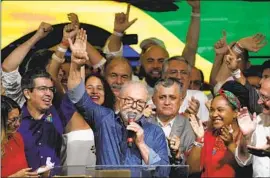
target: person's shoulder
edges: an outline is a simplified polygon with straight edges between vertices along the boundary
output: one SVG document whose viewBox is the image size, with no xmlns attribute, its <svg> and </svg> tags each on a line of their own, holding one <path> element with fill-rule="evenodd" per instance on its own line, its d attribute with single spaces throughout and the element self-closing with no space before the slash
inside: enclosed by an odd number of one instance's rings
<svg viewBox="0 0 270 178">
<path fill-rule="evenodd" d="M 144 119 L 143 124 L 143 128 L 144 130 L 148 130 L 158 132 L 162 132 L 163 134 L 163 132 L 162 128 L 155 123 L 155 119 L 153 118 L 142 118 Z"/>
</svg>

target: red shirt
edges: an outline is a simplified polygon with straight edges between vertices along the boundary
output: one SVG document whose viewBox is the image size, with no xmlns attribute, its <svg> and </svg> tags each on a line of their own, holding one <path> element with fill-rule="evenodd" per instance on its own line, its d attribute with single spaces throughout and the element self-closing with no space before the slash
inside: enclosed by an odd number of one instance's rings
<svg viewBox="0 0 270 178">
<path fill-rule="evenodd" d="M 21 135 L 17 132 L 18 133 L 15 133 L 13 137 L 9 139 L 7 143 L 4 147 L 5 150 L 4 155 L 1 160 L 1 175 L 2 177 L 6 177 L 11 175 L 17 172 L 22 169 L 27 168 L 28 166 L 25 155 L 24 147 L 24 143 Z"/>
<path fill-rule="evenodd" d="M 234 160 L 234 154 L 229 151 L 228 150 L 221 138 L 217 137 L 212 134 L 213 133 L 208 131 L 205 133 L 204 142 L 204 147 L 202 148 L 201 159 L 201 167 L 203 170 L 202 177 L 235 177 L 235 171 L 232 165 L 234 165 L 232 163 Z"/>
</svg>

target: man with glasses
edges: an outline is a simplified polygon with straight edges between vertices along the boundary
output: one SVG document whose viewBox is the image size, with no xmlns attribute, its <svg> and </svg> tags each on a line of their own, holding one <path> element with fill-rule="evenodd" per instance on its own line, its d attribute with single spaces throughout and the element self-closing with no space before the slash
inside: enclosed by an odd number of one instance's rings
<svg viewBox="0 0 270 178">
<path fill-rule="evenodd" d="M 190 82 L 191 67 L 189 63 L 181 56 L 174 56 L 165 61 L 162 68 L 162 77 L 165 78 L 169 78 L 169 77 L 177 79 L 181 84 L 182 88 L 182 95 L 183 101 L 180 107 L 179 112 L 182 113 L 189 113 L 197 115 L 204 122 L 208 120 L 209 118 L 209 112 L 205 104 L 208 100 L 206 95 L 201 91 L 194 90 L 190 90 L 188 89 Z"/>
<path fill-rule="evenodd" d="M 57 106 L 55 107 L 52 104 L 55 92 L 55 88 L 51 76 L 44 70 L 37 68 L 38 69 L 31 70 L 25 73 L 22 78 L 21 85 L 21 89 L 26 100 L 26 102 L 22 108 L 22 118 L 21 125 L 18 130 L 21 134 L 23 138 L 25 147 L 26 158 L 29 166 L 34 170 L 46 164 L 47 159 L 51 157 L 51 162 L 53 162 L 55 166 L 60 166 L 60 156 L 62 137 L 63 132 L 66 125 L 71 117 L 74 113 L 74 109 L 72 108 L 72 104 L 69 100 L 67 96 L 65 96 L 61 104 Z"/>
<path fill-rule="evenodd" d="M 80 40 L 76 39 L 75 44 L 69 44 L 72 51 L 72 59 L 69 78 L 68 81 L 68 96 L 75 105 L 77 109 L 84 117 L 88 122 L 93 130 L 95 135 L 96 147 L 97 165 L 168 165 L 169 163 L 165 136 L 161 128 L 153 124 L 149 123 L 143 115 L 143 111 L 146 107 L 146 103 L 148 95 L 146 87 L 141 82 L 128 82 L 123 85 L 119 93 L 119 113 L 115 114 L 113 110 L 101 106 L 94 103 L 85 91 L 84 83 L 80 76 L 80 69 L 85 63 L 87 59 L 87 54 L 83 45 L 86 43 L 86 34 L 82 32 L 82 34 L 77 36 Z M 134 134 L 134 143 L 129 147 L 127 143 L 128 137 L 128 131 L 132 131 Z M 164 169 L 161 176 L 164 176 L 168 175 L 168 170 Z M 133 122 L 128 122 L 132 115 Z"/>
<path fill-rule="evenodd" d="M 244 166 L 248 165 L 252 163 L 253 165 L 253 177 L 270 177 L 270 78 L 267 78 L 261 81 L 261 87 L 259 90 L 259 95 L 258 104 L 262 106 L 262 113 L 257 116 L 257 118 L 254 114 L 252 119 L 250 115 L 247 110 L 242 110 L 239 118 L 238 116 L 238 122 L 241 130 L 244 135 L 239 145 L 236 149 L 235 157 L 237 161 L 240 166 Z"/>
</svg>

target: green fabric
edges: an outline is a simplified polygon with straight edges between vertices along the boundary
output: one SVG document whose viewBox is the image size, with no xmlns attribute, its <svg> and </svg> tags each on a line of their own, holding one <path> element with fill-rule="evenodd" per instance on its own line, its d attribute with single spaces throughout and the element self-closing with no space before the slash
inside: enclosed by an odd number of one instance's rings
<svg viewBox="0 0 270 178">
<path fill-rule="evenodd" d="M 240 110 L 241 106 L 241 105 L 237 97 L 232 93 L 228 91 L 222 89 L 215 95 L 218 96 L 223 96 L 234 108 L 235 109 Z"/>
<path fill-rule="evenodd" d="M 250 53 L 250 56 L 270 56 L 270 2 L 257 2 L 235 1 L 201 1 L 201 29 L 198 53 L 212 63 L 214 59 L 214 53 L 213 49 L 214 43 L 222 37 L 222 30 L 226 30 L 227 34 L 227 41 L 229 42 L 236 41 L 243 37 L 250 36 L 257 33 L 262 33 L 266 36 L 268 43 L 264 48 L 257 53 Z M 184 1 L 176 3 L 179 8 L 177 11 L 167 12 L 152 12 L 144 11 L 151 16 L 166 28 L 183 42 L 185 42 L 187 32 L 190 21 L 191 7 Z M 250 60 L 252 64 L 262 64 L 265 59 L 256 59 L 258 58 Z"/>
</svg>

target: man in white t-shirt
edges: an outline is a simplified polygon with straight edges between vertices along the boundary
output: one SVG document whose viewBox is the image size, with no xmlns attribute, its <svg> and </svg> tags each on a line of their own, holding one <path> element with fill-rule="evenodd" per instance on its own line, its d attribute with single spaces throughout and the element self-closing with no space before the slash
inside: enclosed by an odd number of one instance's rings
<svg viewBox="0 0 270 178">
<path fill-rule="evenodd" d="M 208 120 L 209 118 L 209 112 L 205 104 L 208 100 L 207 96 L 201 91 L 195 90 L 190 90 L 188 89 L 190 82 L 191 65 L 181 56 L 174 56 L 165 61 L 163 65 L 162 72 L 163 77 L 167 78 L 169 77 L 178 79 L 178 80 L 182 85 L 183 96 L 183 101 L 180 108 L 179 112 L 182 113 L 186 111 L 187 108 L 189 113 L 192 113 L 197 114 L 198 117 L 204 122 Z"/>
<path fill-rule="evenodd" d="M 250 115 L 246 109 L 242 109 L 240 117 L 238 117 L 238 122 L 241 130 L 244 135 L 239 145 L 236 149 L 235 156 L 236 160 L 240 166 L 245 166 L 253 163 L 253 177 L 270 177 L 270 78 L 261 80 L 261 87 L 259 91 L 259 98 L 258 102 L 262 107 L 262 113 L 256 117 L 254 114 L 253 121 L 250 117 Z"/>
</svg>

